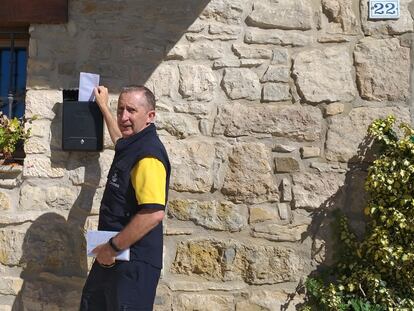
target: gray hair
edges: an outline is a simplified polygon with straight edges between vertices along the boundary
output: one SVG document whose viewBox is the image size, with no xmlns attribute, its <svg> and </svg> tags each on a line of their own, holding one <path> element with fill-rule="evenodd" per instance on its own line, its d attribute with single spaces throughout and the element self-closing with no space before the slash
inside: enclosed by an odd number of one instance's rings
<svg viewBox="0 0 414 311">
<path fill-rule="evenodd" d="M 154 96 L 153 92 L 146 87 L 142 85 L 134 85 L 132 86 L 127 86 L 122 88 L 121 91 L 120 95 L 124 94 L 125 93 L 130 93 L 134 92 L 141 93 L 144 95 L 145 101 L 148 106 L 151 110 L 155 110 L 156 104 L 155 96 Z"/>
</svg>

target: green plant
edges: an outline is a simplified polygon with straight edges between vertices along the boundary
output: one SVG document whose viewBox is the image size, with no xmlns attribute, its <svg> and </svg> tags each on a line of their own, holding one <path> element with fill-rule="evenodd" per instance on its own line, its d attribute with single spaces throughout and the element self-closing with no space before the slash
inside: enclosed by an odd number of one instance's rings
<svg viewBox="0 0 414 311">
<path fill-rule="evenodd" d="M 16 118 L 10 119 L 5 115 L 0 112 L 0 151 L 6 159 L 11 157 L 13 152 L 15 151 L 16 147 L 19 142 L 25 142 L 30 136 L 30 129 L 26 125 L 27 121 L 30 123 L 33 119 L 29 121 L 25 119 L 18 119 Z"/>
<path fill-rule="evenodd" d="M 308 303 L 307 310 L 360 311 L 371 311 L 390 310 L 397 311 L 414 310 L 414 130 L 407 124 L 399 125 L 403 132 L 402 137 L 398 137 L 394 129 L 395 118 L 390 116 L 385 119 L 375 120 L 370 126 L 368 131 L 376 143 L 380 145 L 379 156 L 369 168 L 365 186 L 370 197 L 364 210 L 368 220 L 365 235 L 359 241 L 351 230 L 345 216 L 339 216 L 339 239 L 342 246 L 340 259 L 332 269 L 336 282 L 309 278 L 306 284 L 308 296 Z"/>
</svg>

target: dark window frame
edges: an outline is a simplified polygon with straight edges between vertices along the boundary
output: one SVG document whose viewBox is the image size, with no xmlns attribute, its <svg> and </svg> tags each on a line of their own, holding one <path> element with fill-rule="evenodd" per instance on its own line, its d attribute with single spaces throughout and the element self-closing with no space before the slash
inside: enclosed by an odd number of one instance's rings
<svg viewBox="0 0 414 311">
<path fill-rule="evenodd" d="M 25 25 L 30 24 L 51 24 L 68 23 L 68 0 L 0 0 L 0 23 L 5 24 L 9 23 Z"/>
<path fill-rule="evenodd" d="M 11 117 L 12 111 L 12 107 L 16 100 L 17 99 L 24 102 L 25 98 L 25 92 L 17 97 L 15 86 L 16 82 L 16 78 L 15 65 L 16 61 L 15 56 L 16 56 L 15 51 L 22 48 L 26 49 L 26 53 L 28 52 L 29 40 L 29 35 L 27 27 L 16 27 L 12 28 L 8 27 L 0 27 L 0 49 L 10 49 L 10 56 L 9 64 L 10 68 L 9 77 L 6 78 L 10 80 L 9 81 L 8 85 L 12 86 L 9 90 L 7 98 L 0 99 L 6 103 L 6 105 L 9 105 L 8 112 L 8 117 Z"/>
</svg>

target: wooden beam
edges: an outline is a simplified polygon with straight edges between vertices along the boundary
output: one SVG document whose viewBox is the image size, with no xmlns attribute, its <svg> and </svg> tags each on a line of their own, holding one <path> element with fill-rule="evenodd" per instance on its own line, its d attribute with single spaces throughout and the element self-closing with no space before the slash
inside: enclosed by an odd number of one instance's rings
<svg viewBox="0 0 414 311">
<path fill-rule="evenodd" d="M 68 0 L 0 0 L 0 24 L 6 25 L 9 24 L 21 24 L 48 23 L 52 24 L 57 23 L 66 23 L 68 20 Z"/>
</svg>

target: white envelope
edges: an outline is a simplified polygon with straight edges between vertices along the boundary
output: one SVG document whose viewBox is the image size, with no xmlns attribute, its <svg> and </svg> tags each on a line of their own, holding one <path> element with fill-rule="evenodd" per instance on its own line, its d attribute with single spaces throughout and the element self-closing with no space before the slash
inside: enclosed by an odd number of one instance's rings
<svg viewBox="0 0 414 311">
<path fill-rule="evenodd" d="M 93 101 L 95 100 L 94 89 L 95 87 L 99 86 L 100 75 L 91 73 L 80 72 L 79 93 L 78 100 L 81 101 Z"/>
<path fill-rule="evenodd" d="M 120 232 L 109 231 L 105 231 L 89 230 L 91 231 L 87 231 L 86 237 L 87 245 L 87 256 L 95 257 L 97 255 L 91 252 L 96 247 L 101 244 L 107 243 L 109 239 L 119 233 Z M 130 249 L 128 248 L 117 254 L 116 259 L 118 260 L 129 261 L 130 259 Z"/>
</svg>

